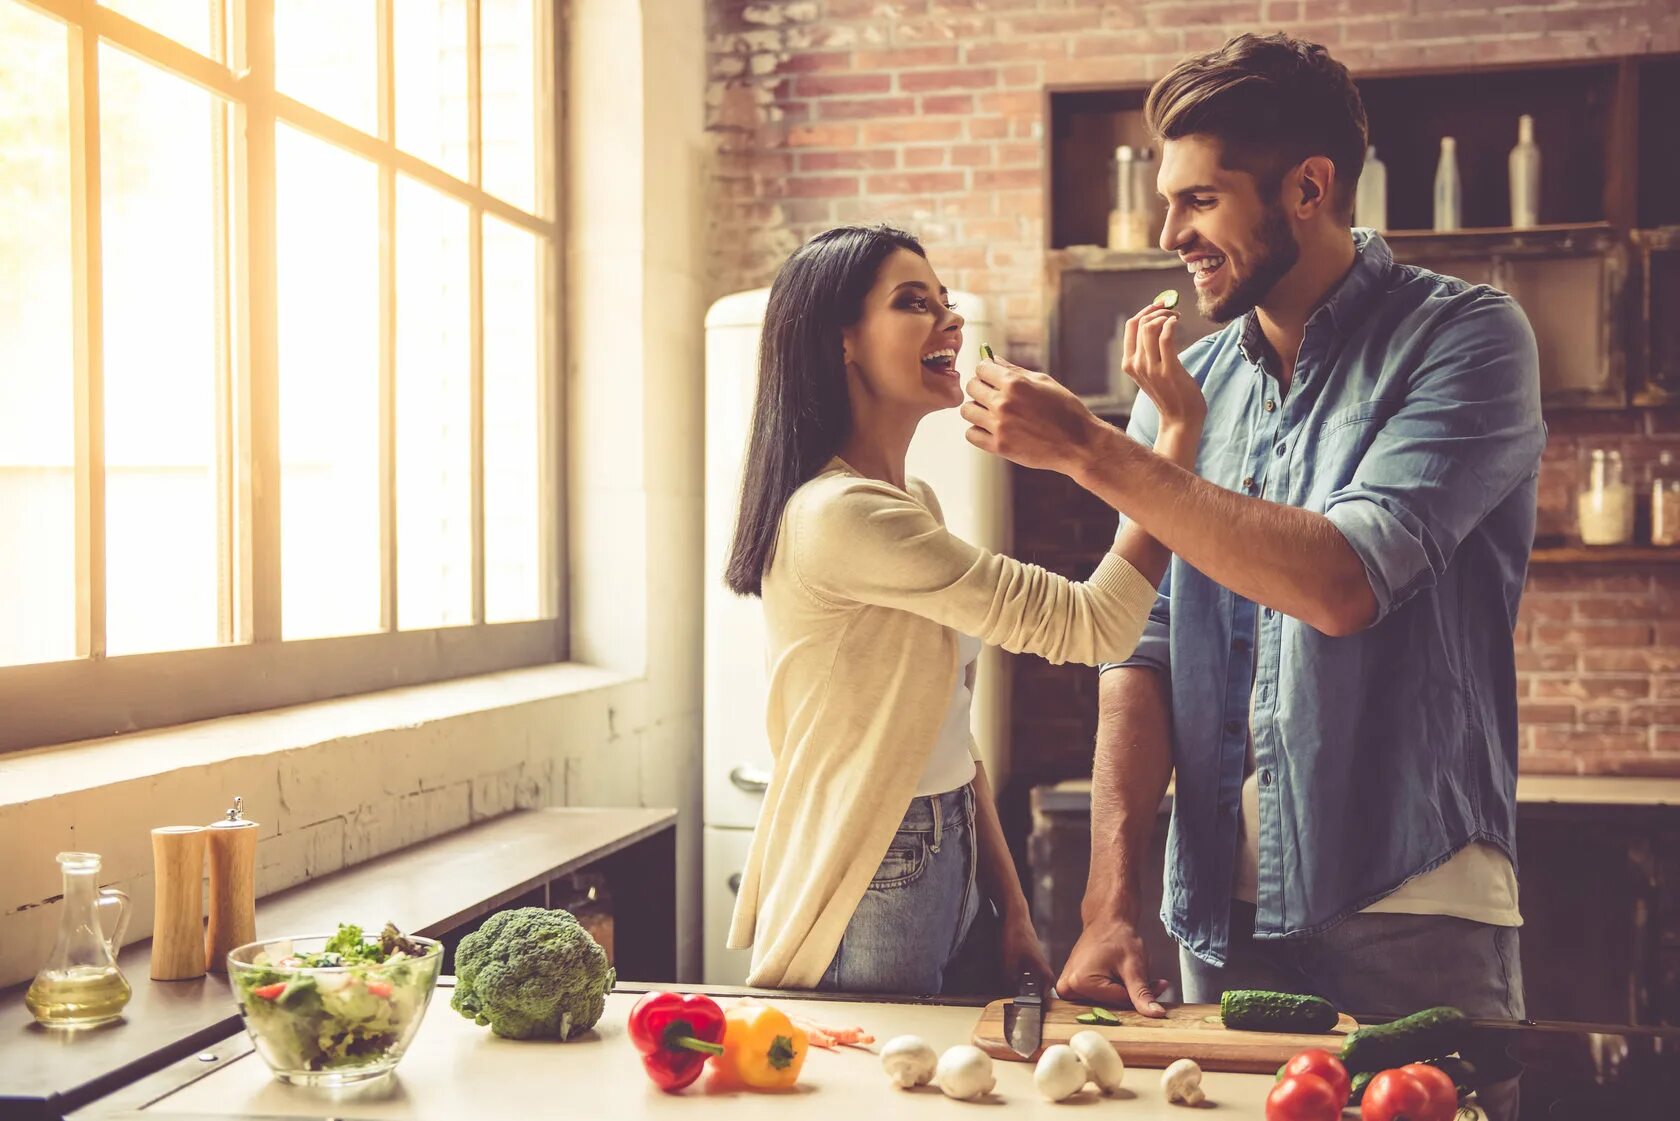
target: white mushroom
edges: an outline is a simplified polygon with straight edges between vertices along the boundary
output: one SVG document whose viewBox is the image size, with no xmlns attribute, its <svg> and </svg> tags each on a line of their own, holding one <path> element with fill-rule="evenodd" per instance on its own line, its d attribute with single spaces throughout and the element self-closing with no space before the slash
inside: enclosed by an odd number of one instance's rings
<svg viewBox="0 0 1680 1121">
<path fill-rule="evenodd" d="M 1189 1106 L 1200 1105 L 1206 1098 L 1200 1087 L 1202 1072 L 1198 1065 L 1191 1059 L 1181 1059 L 1174 1062 L 1163 1071 L 1161 1082 L 1163 1091 L 1168 1101 Z"/>
<path fill-rule="evenodd" d="M 888 1041 L 881 1050 L 881 1060 L 883 1068 L 894 1083 L 903 1088 L 910 1088 L 924 1085 L 932 1081 L 938 1061 L 937 1053 L 921 1038 L 913 1035 L 901 1035 Z"/>
<path fill-rule="evenodd" d="M 1091 1077 L 1105 1094 L 1115 1093 L 1121 1088 L 1125 1070 L 1124 1062 L 1108 1039 L 1099 1032 L 1088 1030 L 1076 1033 L 1069 1041 L 1069 1045 L 1083 1061 Z"/>
<path fill-rule="evenodd" d="M 1080 1091 L 1091 1078 L 1083 1060 L 1070 1046 L 1057 1044 L 1048 1048 L 1042 1054 L 1035 1070 L 1034 1081 L 1041 1095 L 1051 1102 L 1059 1102 Z"/>
<path fill-rule="evenodd" d="M 956 1045 L 944 1052 L 937 1063 L 936 1080 L 939 1087 L 947 1096 L 961 1100 L 970 1100 L 990 1093 L 995 1086 L 991 1057 L 972 1045 Z"/>
</svg>

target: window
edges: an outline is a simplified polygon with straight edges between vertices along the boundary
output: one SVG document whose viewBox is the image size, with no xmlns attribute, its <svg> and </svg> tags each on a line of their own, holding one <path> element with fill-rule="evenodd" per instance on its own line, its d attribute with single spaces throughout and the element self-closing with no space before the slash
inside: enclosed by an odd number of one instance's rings
<svg viewBox="0 0 1680 1121">
<path fill-rule="evenodd" d="M 0 0 L 0 338 L 0 751 L 556 660 L 566 654 L 560 567 L 557 57 L 553 0 Z"/>
</svg>

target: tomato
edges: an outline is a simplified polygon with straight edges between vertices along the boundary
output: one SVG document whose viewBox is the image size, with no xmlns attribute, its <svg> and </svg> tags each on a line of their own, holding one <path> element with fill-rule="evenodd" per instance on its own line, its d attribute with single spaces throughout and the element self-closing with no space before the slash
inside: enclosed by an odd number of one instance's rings
<svg viewBox="0 0 1680 1121">
<path fill-rule="evenodd" d="M 1423 1081 L 1405 1070 L 1391 1069 L 1377 1074 L 1368 1085 L 1361 1103 L 1361 1121 L 1452 1121 L 1456 1110 L 1456 1094 L 1452 1108 L 1446 1113 L 1439 1112 L 1434 1097 Z"/>
<path fill-rule="evenodd" d="M 369 980 L 366 986 L 369 993 L 376 997 L 387 998 L 392 995 L 393 987 L 390 982 L 374 980 Z"/>
<path fill-rule="evenodd" d="M 277 998 L 286 987 L 286 982 L 278 982 L 250 989 L 252 995 L 264 999 L 273 1000 Z"/>
<path fill-rule="evenodd" d="M 1299 1074 L 1311 1074 L 1322 1078 L 1331 1085 L 1337 1096 L 1339 1103 L 1345 1106 L 1349 1098 L 1351 1077 L 1340 1059 L 1322 1049 L 1310 1049 L 1296 1055 L 1283 1067 L 1282 1077 Z"/>
<path fill-rule="evenodd" d="M 1428 1094 L 1436 1121 L 1451 1121 L 1456 1115 L 1458 1107 L 1458 1092 L 1452 1077 L 1440 1068 L 1427 1064 L 1420 1063 L 1407 1065 L 1399 1069 L 1419 1080 Z"/>
<path fill-rule="evenodd" d="M 1289 1074 L 1276 1084 L 1266 1098 L 1265 1121 L 1338 1121 L 1342 1110 L 1342 1102 L 1332 1084 L 1314 1073 Z"/>
</svg>

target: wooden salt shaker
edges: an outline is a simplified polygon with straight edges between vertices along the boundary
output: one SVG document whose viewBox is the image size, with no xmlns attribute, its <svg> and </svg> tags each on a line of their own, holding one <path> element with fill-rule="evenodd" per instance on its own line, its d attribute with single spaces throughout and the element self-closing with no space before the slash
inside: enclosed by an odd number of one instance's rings
<svg viewBox="0 0 1680 1121">
<path fill-rule="evenodd" d="M 227 955 L 232 949 L 255 940 L 254 905 L 254 874 L 258 824 L 242 817 L 242 798 L 236 797 L 225 819 L 212 823 L 208 829 L 209 869 L 209 912 L 205 943 L 206 969 L 222 974 L 227 971 Z"/>
<path fill-rule="evenodd" d="M 154 861 L 154 922 L 150 968 L 151 979 L 165 981 L 198 978 L 205 974 L 203 919 L 203 887 L 206 828 L 199 826 L 169 826 L 151 830 Z"/>
</svg>

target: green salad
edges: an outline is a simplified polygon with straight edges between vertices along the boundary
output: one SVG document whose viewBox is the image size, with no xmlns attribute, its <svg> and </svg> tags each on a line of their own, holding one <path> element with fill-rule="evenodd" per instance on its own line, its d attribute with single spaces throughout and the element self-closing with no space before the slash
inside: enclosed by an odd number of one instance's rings
<svg viewBox="0 0 1680 1121">
<path fill-rule="evenodd" d="M 250 964 L 235 970 L 234 980 L 247 1024 L 271 1065 L 278 1069 L 305 1071 L 335 1070 L 379 1061 L 403 1041 L 427 1003 L 440 970 L 442 946 L 418 944 L 388 923 L 377 939 L 364 937 L 361 927 L 344 924 L 319 952 L 297 952 L 288 942 L 277 942 L 258 953 Z"/>
</svg>

